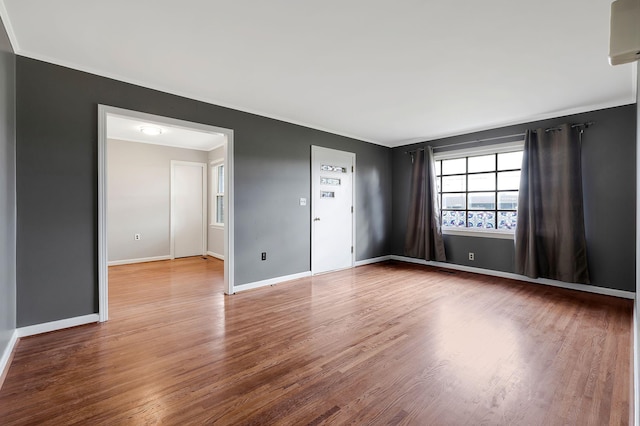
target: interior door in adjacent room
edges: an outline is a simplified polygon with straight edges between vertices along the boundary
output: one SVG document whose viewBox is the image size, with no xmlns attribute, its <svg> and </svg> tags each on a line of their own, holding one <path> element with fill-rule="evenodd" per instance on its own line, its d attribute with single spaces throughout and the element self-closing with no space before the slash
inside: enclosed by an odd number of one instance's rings
<svg viewBox="0 0 640 426">
<path fill-rule="evenodd" d="M 172 257 L 176 258 L 193 256 L 206 255 L 206 219 L 207 215 L 206 176 L 206 164 L 202 163 L 179 161 L 172 161 L 171 188 L 171 239 Z"/>
<path fill-rule="evenodd" d="M 312 273 L 315 274 L 353 267 L 355 258 L 354 235 L 355 226 L 354 197 L 355 154 L 327 148 L 312 146 L 312 225 L 312 257 L 311 261 Z"/>
</svg>

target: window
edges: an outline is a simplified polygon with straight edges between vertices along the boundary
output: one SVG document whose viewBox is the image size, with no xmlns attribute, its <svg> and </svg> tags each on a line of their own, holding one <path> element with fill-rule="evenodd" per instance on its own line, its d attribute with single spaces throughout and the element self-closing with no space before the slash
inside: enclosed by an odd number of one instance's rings
<svg viewBox="0 0 640 426">
<path fill-rule="evenodd" d="M 466 229 L 513 232 L 517 222 L 517 207 L 522 157 L 522 142 L 496 148 L 496 146 L 462 152 L 448 152 L 443 155 L 435 155 L 438 192 L 441 204 L 443 230 Z"/>
<path fill-rule="evenodd" d="M 224 225 L 224 164 L 216 164 L 211 166 L 210 170 L 211 172 L 211 185 L 212 189 L 211 204 L 211 225 L 216 225 L 220 226 Z"/>
</svg>

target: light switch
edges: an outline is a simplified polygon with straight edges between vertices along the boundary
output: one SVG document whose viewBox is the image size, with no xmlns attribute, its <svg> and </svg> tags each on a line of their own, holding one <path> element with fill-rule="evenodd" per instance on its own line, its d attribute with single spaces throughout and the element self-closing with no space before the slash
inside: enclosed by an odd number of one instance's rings
<svg viewBox="0 0 640 426">
<path fill-rule="evenodd" d="M 299 205 L 302 206 L 306 206 L 307 204 L 307 199 L 305 198 L 300 198 Z"/>
</svg>

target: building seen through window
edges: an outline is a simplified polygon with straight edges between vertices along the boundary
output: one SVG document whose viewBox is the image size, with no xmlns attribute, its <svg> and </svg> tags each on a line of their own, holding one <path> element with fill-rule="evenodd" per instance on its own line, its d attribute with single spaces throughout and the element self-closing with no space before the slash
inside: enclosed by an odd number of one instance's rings
<svg viewBox="0 0 640 426">
<path fill-rule="evenodd" d="M 441 205 L 443 229 L 470 228 L 489 230 L 514 230 L 517 222 L 517 208 L 521 166 L 523 153 L 521 149 L 516 151 L 443 159 L 436 161 L 437 186 Z"/>
</svg>

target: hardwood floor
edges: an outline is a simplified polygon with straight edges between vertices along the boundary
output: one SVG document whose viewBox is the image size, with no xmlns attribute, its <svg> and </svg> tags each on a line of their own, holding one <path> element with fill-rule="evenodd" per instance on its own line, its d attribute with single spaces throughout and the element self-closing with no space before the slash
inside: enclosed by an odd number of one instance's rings
<svg viewBox="0 0 640 426">
<path fill-rule="evenodd" d="M 21 339 L 0 395 L 0 424 L 111 424 L 280 424 L 284 425 L 373 424 L 460 425 L 466 424 L 579 425 L 629 424 L 632 301 L 465 273 L 391 262 L 361 267 L 227 296 L 223 295 L 221 260 L 194 258 L 110 268 L 110 321 Z"/>
</svg>

